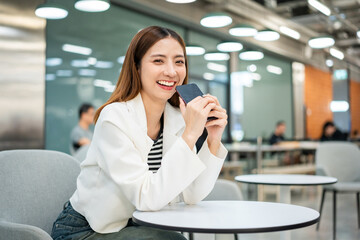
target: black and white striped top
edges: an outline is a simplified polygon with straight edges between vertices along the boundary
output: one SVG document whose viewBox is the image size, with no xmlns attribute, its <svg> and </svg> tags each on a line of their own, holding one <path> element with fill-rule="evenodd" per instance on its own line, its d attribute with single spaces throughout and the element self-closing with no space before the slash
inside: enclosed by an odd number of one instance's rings
<svg viewBox="0 0 360 240">
<path fill-rule="evenodd" d="M 149 168 L 149 170 L 155 173 L 157 172 L 161 165 L 162 154 L 163 144 L 163 137 L 162 128 L 159 137 L 155 141 L 148 155 L 148 161 L 147 161 Z"/>
</svg>

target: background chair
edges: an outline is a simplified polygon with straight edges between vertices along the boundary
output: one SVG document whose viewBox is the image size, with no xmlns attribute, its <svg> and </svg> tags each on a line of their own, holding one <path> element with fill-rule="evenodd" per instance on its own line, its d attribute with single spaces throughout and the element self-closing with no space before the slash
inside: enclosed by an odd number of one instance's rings
<svg viewBox="0 0 360 240">
<path fill-rule="evenodd" d="M 0 238 L 8 240 L 51 240 L 50 235 L 53 223 L 63 208 L 65 202 L 69 200 L 76 188 L 76 181 L 77 177 L 80 172 L 79 162 L 72 157 L 66 154 L 54 151 L 42 150 L 12 150 L 0 152 L 0 180 L 1 186 L 0 193 Z"/>
<path fill-rule="evenodd" d="M 217 201 L 221 200 L 228 201 L 238 201 L 243 200 L 243 196 L 238 186 L 235 182 L 228 180 L 222 179 L 218 179 L 215 184 L 214 188 L 213 189 L 210 193 L 204 200 L 205 201 Z M 212 234 L 195 234 L 195 239 L 199 240 L 202 239 L 209 239 L 215 235 Z M 218 239 L 222 237 L 224 238 L 230 234 L 216 234 L 215 239 Z M 190 233 L 188 238 L 192 239 L 194 238 L 192 233 Z M 237 234 L 234 234 L 234 239 L 237 240 L 238 238 Z"/>
<path fill-rule="evenodd" d="M 320 209 L 320 217 L 322 210 L 326 192 L 330 191 L 333 192 L 333 239 L 336 239 L 336 199 L 337 193 L 356 193 L 356 200 L 358 219 L 358 227 L 360 228 L 359 194 L 360 192 L 360 151 L 357 145 L 349 142 L 328 142 L 324 143 L 321 143 L 317 149 L 316 154 L 316 164 L 317 174 L 329 176 L 337 178 L 338 182 L 332 185 L 325 185 L 323 188 Z M 317 226 L 317 230 L 319 229 L 320 221 Z"/>
</svg>

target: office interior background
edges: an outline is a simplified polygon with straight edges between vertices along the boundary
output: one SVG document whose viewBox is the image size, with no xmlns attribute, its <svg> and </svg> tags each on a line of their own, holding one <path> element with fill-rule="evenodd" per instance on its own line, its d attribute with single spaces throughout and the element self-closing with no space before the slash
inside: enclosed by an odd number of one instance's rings
<svg viewBox="0 0 360 240">
<path fill-rule="evenodd" d="M 69 153 L 70 133 L 78 121 L 78 107 L 86 101 L 98 108 L 108 99 L 117 81 L 128 46 L 132 38 L 140 29 L 152 25 L 159 25 L 173 29 L 183 37 L 187 46 L 189 73 L 189 81 L 197 84 L 203 92 L 215 95 L 228 112 L 229 122 L 223 139 L 225 143 L 244 142 L 255 142 L 260 136 L 265 144 L 280 119 L 287 125 L 285 136 L 287 140 L 319 140 L 324 122 L 331 120 L 350 139 L 359 138 L 353 133 L 360 130 L 360 0 L 194 0 L 185 4 L 174 3 L 169 0 L 110 0 L 110 9 L 100 12 L 80 11 L 74 7 L 75 0 L 0 0 L 0 150 L 19 149 L 46 149 Z M 359 239 L 352 196 L 345 196 L 339 202 L 339 239 Z M 294 236 L 298 239 L 331 239 L 331 203 L 326 199 L 322 229 L 317 236 L 314 227 L 306 231 L 296 230 Z M 321 192 L 315 187 L 308 187 L 294 193 L 292 203 L 317 209 Z M 36 9 L 43 3 L 59 5 L 67 11 L 67 16 L 60 19 L 45 19 L 35 15 Z M 219 26 L 204 26 L 204 17 L 220 17 L 211 22 Z M 259 238 L 257 234 L 254 239 L 280 239 L 277 233 Z M 314 2 L 323 3 L 328 9 L 317 8 Z M 242 185 L 243 194 L 250 189 Z M 273 194 L 265 200 L 274 200 Z M 229 21 L 221 26 L 221 20 Z M 243 239 L 253 239 L 252 235 Z"/>
<path fill-rule="evenodd" d="M 229 112 L 229 124 L 224 138 L 225 142 L 251 140 L 259 136 L 268 139 L 278 119 L 287 123 L 286 139 L 319 139 L 322 125 L 326 120 L 333 120 L 336 126 L 350 136 L 354 130 L 360 131 L 360 52 L 359 29 L 360 23 L 359 0 L 339 0 L 323 1 L 332 10 L 329 16 L 316 9 L 306 1 L 270 0 L 200 0 L 185 4 L 178 4 L 163 0 L 113 0 L 108 10 L 101 12 L 86 12 L 75 9 L 73 0 L 48 1 L 62 6 L 69 12 L 66 18 L 54 20 L 41 18 L 35 15 L 36 7 L 45 2 L 38 0 L 1 0 L 0 5 L 0 104 L 1 113 L 0 149 L 33 148 L 42 148 L 69 152 L 69 133 L 78 120 L 77 108 L 84 102 L 91 102 L 97 109 L 110 95 L 118 78 L 127 46 L 136 32 L 149 25 L 161 25 L 175 30 L 184 38 L 188 47 L 201 47 L 188 49 L 190 82 L 197 83 L 203 92 L 216 95 Z M 231 18 L 231 24 L 221 27 L 205 27 L 200 22 L 205 15 L 222 13 Z M 328 35 L 336 42 L 333 46 L 322 48 L 311 48 L 308 40 Z M 253 36 L 241 36 L 244 25 L 248 25 L 260 35 L 270 29 L 275 35 L 275 40 L 258 38 Z M 219 43 L 232 42 L 239 43 L 235 47 L 219 50 Z M 247 59 L 245 54 L 255 50 L 260 57 Z M 80 52 L 64 49 L 71 45 L 83 47 Z M 340 109 L 331 109 L 335 105 L 340 103 Z"/>
</svg>

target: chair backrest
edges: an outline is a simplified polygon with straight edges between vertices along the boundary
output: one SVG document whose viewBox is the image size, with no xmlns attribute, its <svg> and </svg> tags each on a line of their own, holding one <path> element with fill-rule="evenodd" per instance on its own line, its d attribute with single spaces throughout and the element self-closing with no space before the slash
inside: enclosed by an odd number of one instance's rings
<svg viewBox="0 0 360 240">
<path fill-rule="evenodd" d="M 228 201 L 235 200 L 243 200 L 243 197 L 241 192 L 238 186 L 235 182 L 223 179 L 218 179 L 215 184 L 214 188 L 213 189 L 210 193 L 204 200 L 205 201 L 209 201 L 214 200 L 212 201 L 221 200 L 230 200 Z"/>
<path fill-rule="evenodd" d="M 318 169 L 322 169 L 325 174 L 329 176 L 336 177 L 339 182 L 351 182 L 360 178 L 360 151 L 357 145 L 349 142 L 326 142 L 319 144 L 319 145 L 316 151 L 316 166 Z"/>
<path fill-rule="evenodd" d="M 69 155 L 60 152 L 44 150 L 12 150 L 0 152 L 0 218 L 10 222 L 30 225 L 38 227 L 50 234 L 52 225 L 63 208 L 64 203 L 71 197 L 76 188 L 76 179 L 80 172 L 79 162 Z"/>
</svg>

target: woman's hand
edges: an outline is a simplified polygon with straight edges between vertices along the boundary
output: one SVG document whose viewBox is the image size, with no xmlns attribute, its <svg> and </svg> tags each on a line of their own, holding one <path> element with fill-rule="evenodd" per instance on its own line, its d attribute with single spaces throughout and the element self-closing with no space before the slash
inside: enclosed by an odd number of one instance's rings
<svg viewBox="0 0 360 240">
<path fill-rule="evenodd" d="M 206 129 L 207 129 L 208 135 L 207 140 L 209 148 L 212 154 L 216 155 L 217 152 L 219 148 L 221 141 L 222 135 L 227 124 L 227 119 L 228 117 L 225 109 L 221 107 L 221 106 L 217 98 L 208 94 L 204 96 L 204 98 L 208 98 L 213 100 L 216 105 L 209 114 L 208 117 L 215 117 L 218 119 L 208 121 L 205 125 Z"/>
<path fill-rule="evenodd" d="M 185 141 L 192 150 L 196 142 L 203 132 L 204 128 L 207 123 L 207 119 L 212 109 L 216 109 L 217 105 L 214 99 L 210 97 L 197 97 L 190 102 L 186 105 L 180 97 L 180 109 L 186 124 L 185 130 L 182 136 Z"/>
</svg>

